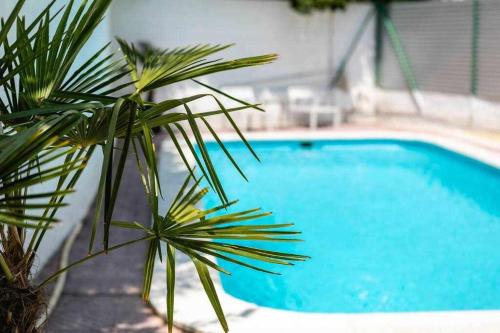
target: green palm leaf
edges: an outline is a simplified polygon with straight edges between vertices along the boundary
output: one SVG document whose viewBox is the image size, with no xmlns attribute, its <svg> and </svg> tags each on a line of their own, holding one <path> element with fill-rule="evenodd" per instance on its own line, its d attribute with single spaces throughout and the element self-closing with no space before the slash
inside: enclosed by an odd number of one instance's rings
<svg viewBox="0 0 500 333">
<path fill-rule="evenodd" d="M 276 60 L 277 56 L 272 54 L 226 61 L 220 59 L 208 60 L 207 57 L 228 48 L 233 45 L 200 45 L 169 50 L 149 50 L 144 54 L 138 51 L 133 44 L 128 43 L 122 39 L 118 39 L 121 49 L 125 56 L 132 78 L 135 82 L 135 85 L 138 92 L 143 92 L 172 84 L 178 82 L 214 73 L 246 67 L 261 65 L 270 63 Z M 139 62 L 142 62 L 142 69 L 139 69 Z"/>
<path fill-rule="evenodd" d="M 136 222 L 116 221 L 112 223 L 117 227 L 144 230 L 149 235 L 156 238 L 150 241 L 144 275 L 143 299 L 148 301 L 151 286 L 155 261 L 158 256 L 158 242 L 166 243 L 167 251 L 167 321 L 172 328 L 175 280 L 175 263 L 173 257 L 176 250 L 184 253 L 192 260 L 198 272 L 199 277 L 223 328 L 227 333 L 228 327 L 207 267 L 211 268 L 226 274 L 231 274 L 209 258 L 217 258 L 259 271 L 272 274 L 279 274 L 248 263 L 246 259 L 280 265 L 293 265 L 293 262 L 307 260 L 306 256 L 267 250 L 236 244 L 232 241 L 248 240 L 290 242 L 299 240 L 294 238 L 299 232 L 288 229 L 294 224 L 240 224 L 245 221 L 252 221 L 271 215 L 256 209 L 232 213 L 227 213 L 226 209 L 236 204 L 237 200 L 207 209 L 196 208 L 200 201 L 208 193 L 208 189 L 198 189 L 201 178 L 189 185 L 192 176 L 188 176 L 165 215 L 159 218 L 159 223 L 149 227 Z"/>
<path fill-rule="evenodd" d="M 13 135 L 0 137 L 0 196 L 4 196 L 0 200 L 0 223 L 33 228 L 43 228 L 47 227 L 56 220 L 53 216 L 27 214 L 28 210 L 56 210 L 65 205 L 60 201 L 54 201 L 53 197 L 62 197 L 71 192 L 72 188 L 45 193 L 31 193 L 26 190 L 33 186 L 55 178 L 61 178 L 72 172 L 77 172 L 85 166 L 87 159 L 79 157 L 73 160 L 69 159 L 62 163 L 54 163 L 66 156 L 73 156 L 76 148 L 63 148 L 65 144 L 64 135 L 80 122 L 80 114 L 68 114 L 61 116 L 54 116 L 39 122 L 34 126 Z M 40 203 L 40 199 L 50 199 L 46 202 Z M 41 222 L 33 224 L 29 221 Z"/>
</svg>

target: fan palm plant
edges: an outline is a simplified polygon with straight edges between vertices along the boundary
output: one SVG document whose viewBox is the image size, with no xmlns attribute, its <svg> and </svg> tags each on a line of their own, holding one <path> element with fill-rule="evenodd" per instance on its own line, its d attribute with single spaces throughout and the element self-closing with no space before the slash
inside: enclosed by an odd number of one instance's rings
<svg viewBox="0 0 500 333">
<path fill-rule="evenodd" d="M 258 210 L 229 213 L 225 209 L 237 203 L 228 199 L 206 147 L 199 125 L 206 126 L 234 166 L 243 174 L 210 124 L 212 115 L 224 115 L 246 145 L 250 153 L 257 157 L 231 117 L 231 113 L 246 109 L 261 111 L 260 107 L 232 98 L 240 103 L 239 107 L 226 108 L 217 96 L 224 93 L 204 84 L 212 93 L 156 102 L 143 100 L 143 94 L 185 80 L 192 80 L 208 74 L 270 63 L 277 57 L 273 54 L 226 61 L 209 57 L 229 46 L 207 45 L 140 52 L 131 44 L 119 39 L 122 56 L 109 55 L 107 44 L 80 65 L 75 61 L 102 19 L 112 0 L 91 0 L 76 6 L 72 0 L 59 9 L 53 1 L 30 23 L 20 14 L 26 0 L 19 0 L 10 14 L 1 20 L 0 41 L 0 167 L 0 324 L 3 332 L 35 333 L 41 330 L 36 324 L 43 310 L 43 289 L 62 273 L 93 258 L 137 242 L 148 242 L 149 246 L 145 261 L 143 299 L 149 300 L 154 263 L 158 260 L 167 261 L 167 325 L 172 329 L 175 279 L 175 252 L 180 251 L 187 255 L 194 264 L 210 301 L 224 330 L 228 329 L 208 268 L 227 273 L 214 259 L 218 258 L 266 272 L 245 259 L 286 265 L 307 257 L 271 251 L 241 245 L 239 240 L 292 241 L 296 232 L 290 230 L 291 224 L 268 225 L 249 222 L 269 214 Z M 58 270 L 39 285 L 32 280 L 32 264 L 46 233 L 58 222 L 58 210 L 65 205 L 65 198 L 73 192 L 86 165 L 96 150 L 102 150 L 103 156 L 94 217 L 89 232 L 91 236 L 87 254 L 82 254 L 82 259 Z M 152 127 L 164 128 L 185 164 L 189 175 L 167 212 L 159 211 L 158 203 L 161 187 L 159 183 Z M 114 204 L 117 198 L 126 159 L 129 154 L 135 155 L 153 221 L 117 221 L 113 219 Z M 144 236 L 119 244 L 109 244 L 109 236 L 114 228 L 129 228 L 142 230 Z M 219 108 L 194 114 L 188 104 L 199 99 L 213 99 Z M 199 209 L 197 204 L 209 190 L 215 191 L 221 202 L 218 207 Z M 51 190 L 39 192 L 36 185 L 50 180 Z M 196 174 L 188 161 L 189 154 L 196 160 L 199 170 Z M 95 244 L 99 227 L 103 232 L 102 245 Z M 201 178 L 205 178 L 208 188 L 198 189 Z"/>
</svg>

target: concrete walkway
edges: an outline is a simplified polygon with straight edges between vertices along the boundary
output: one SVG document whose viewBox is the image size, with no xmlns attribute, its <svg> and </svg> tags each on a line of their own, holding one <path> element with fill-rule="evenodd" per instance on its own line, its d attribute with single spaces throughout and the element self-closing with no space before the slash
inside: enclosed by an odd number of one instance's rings
<svg viewBox="0 0 500 333">
<path fill-rule="evenodd" d="M 123 248 L 109 254 L 88 262 L 74 269 L 69 272 L 64 291 L 55 310 L 49 320 L 46 332 L 51 333 L 119 333 L 131 332 L 144 333 L 159 333 L 168 332 L 163 319 L 155 315 L 150 307 L 142 302 L 140 297 L 142 282 L 143 266 L 146 250 L 146 243 L 140 243 L 132 246 Z M 148 223 L 150 217 L 143 189 L 135 166 L 134 157 L 130 155 L 124 175 L 116 208 L 114 218 L 132 220 Z M 95 211 L 92 207 L 85 220 L 83 228 L 72 249 L 70 257 L 70 263 L 85 256 L 87 252 L 91 219 Z M 117 244 L 139 237 L 135 232 L 116 228 L 111 232 L 111 244 Z M 96 244 L 100 247 L 102 237 L 98 236 Z"/>
</svg>

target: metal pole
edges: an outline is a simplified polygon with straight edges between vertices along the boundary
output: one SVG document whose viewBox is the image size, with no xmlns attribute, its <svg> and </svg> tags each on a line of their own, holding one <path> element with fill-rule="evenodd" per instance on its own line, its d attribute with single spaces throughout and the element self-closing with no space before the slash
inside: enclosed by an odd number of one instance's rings
<svg viewBox="0 0 500 333">
<path fill-rule="evenodd" d="M 328 71 L 328 75 L 332 75 L 334 68 L 334 47 L 335 49 L 334 40 L 334 23 L 335 25 L 334 17 L 334 13 L 333 11 L 329 11 L 328 16 L 328 34 L 327 38 L 328 54 L 327 63 Z"/>
<path fill-rule="evenodd" d="M 357 30 L 354 37 L 351 42 L 338 67 L 332 80 L 330 84 L 331 87 L 335 87 L 341 79 L 347 65 L 361 39 L 362 36 L 367 27 L 370 20 L 374 14 L 374 10 L 370 10 L 365 16 L 363 20 Z"/>
<path fill-rule="evenodd" d="M 470 91 L 472 95 L 476 96 L 478 91 L 478 58 L 479 44 L 480 22 L 480 5 L 479 0 L 472 0 L 472 26 L 471 53 L 470 76 Z"/>
<path fill-rule="evenodd" d="M 420 94 L 418 84 L 412 67 L 411 62 L 405 49 L 396 27 L 390 16 L 386 4 L 376 4 L 377 9 L 382 18 L 382 22 L 390 40 L 395 53 L 404 76 L 413 101 L 417 109 L 418 114 L 422 114 L 422 98 Z"/>
<path fill-rule="evenodd" d="M 377 87 L 381 87 L 382 74 L 382 70 L 381 66 L 383 57 L 383 27 L 382 16 L 379 10 L 376 10 L 376 16 L 375 39 L 376 46 L 375 55 L 375 77 L 376 83 L 375 81 Z"/>
</svg>

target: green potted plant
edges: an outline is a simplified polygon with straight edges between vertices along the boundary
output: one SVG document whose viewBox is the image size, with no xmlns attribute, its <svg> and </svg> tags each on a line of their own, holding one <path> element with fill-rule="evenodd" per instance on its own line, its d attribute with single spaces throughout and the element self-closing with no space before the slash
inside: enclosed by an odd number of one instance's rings
<svg viewBox="0 0 500 333">
<path fill-rule="evenodd" d="M 222 327 L 227 332 L 228 327 L 209 274 L 209 269 L 222 270 L 214 258 L 226 260 L 259 270 L 263 270 L 245 261 L 249 258 L 282 265 L 307 257 L 249 247 L 231 241 L 245 239 L 268 241 L 289 240 L 298 232 L 290 231 L 290 224 L 272 225 L 238 223 L 269 215 L 258 210 L 230 213 L 224 209 L 237 203 L 228 199 L 206 149 L 199 125 L 204 124 L 218 141 L 217 135 L 210 125 L 211 116 L 224 114 L 251 152 L 256 155 L 231 117 L 231 113 L 250 108 L 260 110 L 259 106 L 240 101 L 240 107 L 225 108 L 214 93 L 156 102 L 143 100 L 143 95 L 162 87 L 214 73 L 270 63 L 277 57 L 273 54 L 226 61 L 210 59 L 212 55 L 229 47 L 204 45 L 141 53 L 131 44 L 118 39 L 122 54 L 116 62 L 105 53 L 109 46 L 105 46 L 80 65 L 76 60 L 103 17 L 112 0 L 92 0 L 76 6 L 72 0 L 63 8 L 56 8 L 53 1 L 30 23 L 20 14 L 25 1 L 19 0 L 9 15 L 2 20 L 0 35 L 0 123 L 3 130 L 0 135 L 0 324 L 3 332 L 29 333 L 42 331 L 36 324 L 43 312 L 44 288 L 62 273 L 93 258 L 138 242 L 147 242 L 149 246 L 144 266 L 143 299 L 148 301 L 154 265 L 157 260 L 165 260 L 167 267 L 167 324 L 172 330 L 175 280 L 175 251 L 182 251 L 192 260 Z M 96 211 L 90 231 L 91 237 L 87 255 L 55 272 L 44 281 L 36 284 L 33 279 L 33 261 L 46 234 L 58 220 L 58 210 L 65 205 L 65 198 L 73 192 L 88 161 L 98 150 L 102 150 L 103 158 L 96 202 Z M 161 185 L 158 181 L 153 128 L 162 127 L 176 146 L 189 171 L 189 175 L 168 211 L 158 211 L 158 201 Z M 114 221 L 113 212 L 127 155 L 132 153 L 137 155 L 137 168 L 141 174 L 153 221 Z M 129 228 L 142 230 L 144 236 L 119 244 L 110 244 L 109 237 L 114 228 Z M 220 206 L 201 209 L 196 206 L 209 189 L 197 189 L 203 176 L 211 189 L 216 192 L 221 202 Z M 220 108 L 201 113 L 190 112 L 189 103 L 200 98 L 214 99 Z M 186 154 L 193 154 L 198 164 L 199 178 L 187 161 Z M 36 185 L 47 181 L 54 186 L 48 191 L 37 191 Z M 95 236 L 100 227 L 103 235 L 99 246 Z M 179 141 L 185 141 L 190 149 L 186 151 L 181 150 Z M 192 147 L 191 136 L 197 145 L 199 153 Z M 220 147 L 230 156 L 220 139 Z"/>
</svg>

